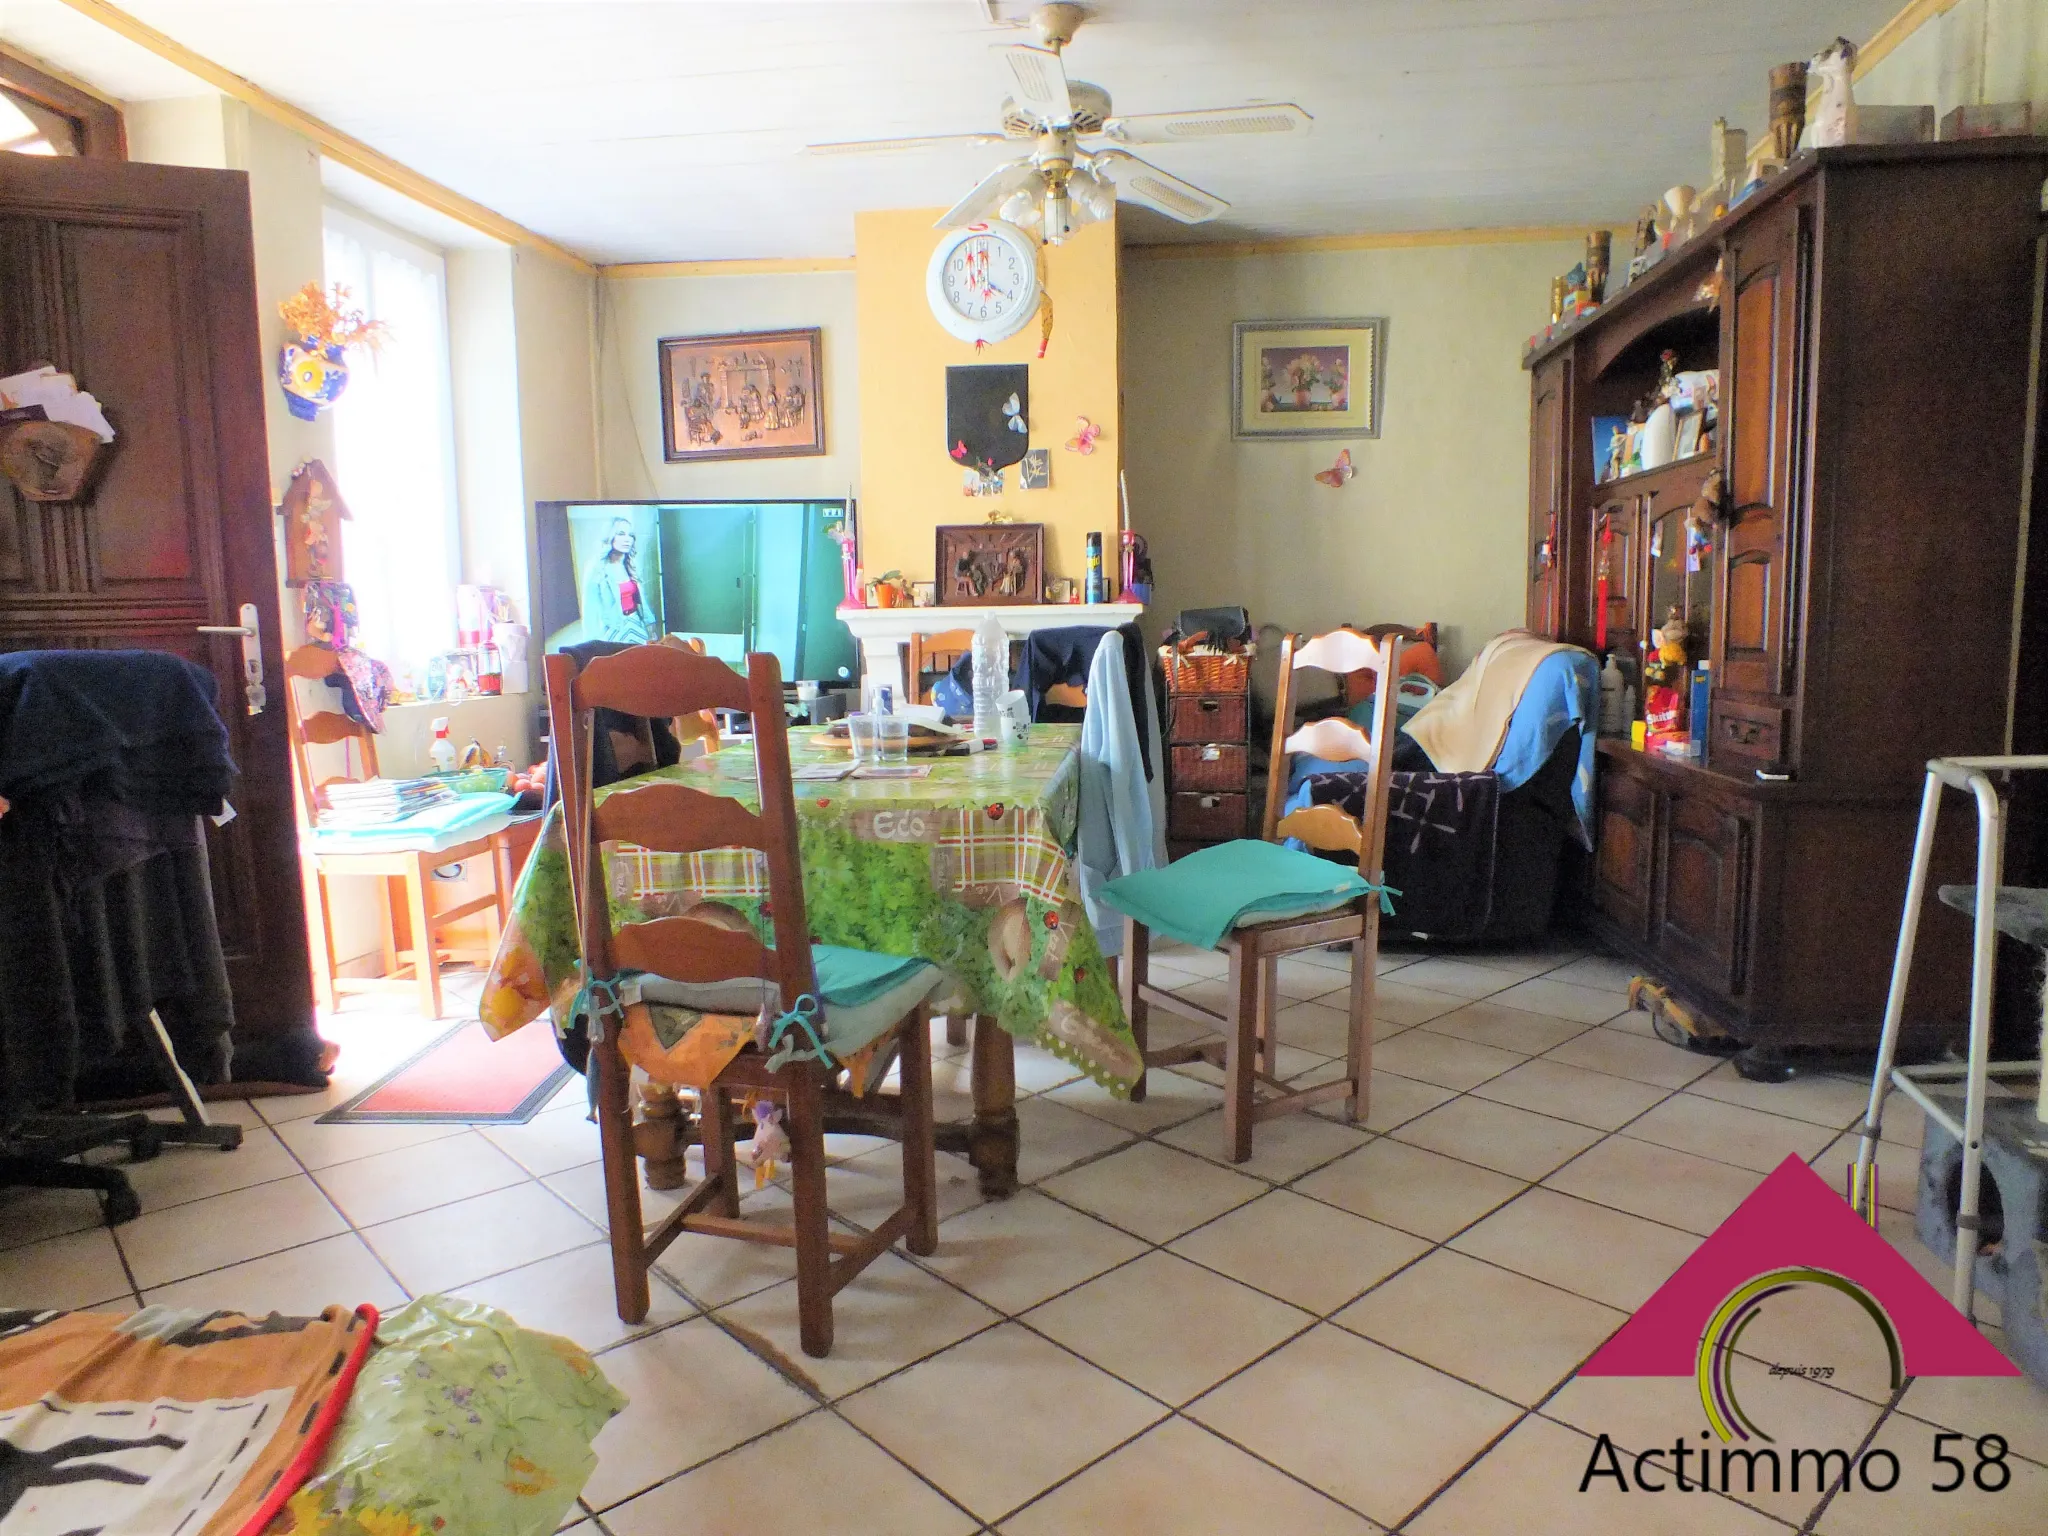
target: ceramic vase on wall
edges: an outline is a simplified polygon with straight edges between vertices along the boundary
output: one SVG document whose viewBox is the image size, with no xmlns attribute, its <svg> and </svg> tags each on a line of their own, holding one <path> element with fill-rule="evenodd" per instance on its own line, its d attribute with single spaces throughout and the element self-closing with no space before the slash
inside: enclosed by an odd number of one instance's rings
<svg viewBox="0 0 2048 1536">
<path fill-rule="evenodd" d="M 278 377 L 292 415 L 300 420 L 311 421 L 338 398 L 346 387 L 350 375 L 344 348 L 336 343 L 323 343 L 310 336 L 286 343 L 280 350 Z"/>
</svg>

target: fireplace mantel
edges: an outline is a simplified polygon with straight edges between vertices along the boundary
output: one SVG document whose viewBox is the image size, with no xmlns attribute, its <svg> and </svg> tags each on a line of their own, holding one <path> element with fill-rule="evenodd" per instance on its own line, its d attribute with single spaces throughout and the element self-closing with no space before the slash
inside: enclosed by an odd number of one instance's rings
<svg viewBox="0 0 2048 1536">
<path fill-rule="evenodd" d="M 1097 625 L 1110 629 L 1139 619 L 1144 609 L 1137 603 L 1068 604 L 956 605 L 927 607 L 859 608 L 840 606 L 836 613 L 861 644 L 865 679 L 894 687 L 898 700 L 906 699 L 903 646 L 914 636 L 979 627 L 985 616 L 994 615 L 1012 639 L 1020 638 L 1042 629 Z"/>
</svg>

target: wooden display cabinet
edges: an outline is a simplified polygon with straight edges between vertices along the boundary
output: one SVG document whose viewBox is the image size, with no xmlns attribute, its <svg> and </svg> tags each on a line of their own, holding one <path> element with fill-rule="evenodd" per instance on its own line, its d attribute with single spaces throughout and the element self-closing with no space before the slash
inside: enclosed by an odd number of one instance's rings
<svg viewBox="0 0 2048 1536">
<path fill-rule="evenodd" d="M 2048 603 L 2015 604 L 2024 576 L 2048 592 L 2048 539 L 2022 540 L 2023 498 L 2036 494 L 2028 400 L 2035 376 L 2036 258 L 2048 142 L 2014 139 L 1924 146 L 1867 146 L 1812 152 L 1588 317 L 1531 351 L 1530 627 L 1592 648 L 1605 568 L 1605 639 L 1637 684 L 1650 633 L 1677 606 L 1712 677 L 1705 760 L 1673 758 L 1603 739 L 1588 926 L 1752 1049 L 1750 1067 L 1769 1070 L 1789 1051 L 1869 1052 L 1880 1027 L 1926 759 L 1939 755 L 2042 749 L 2047 713 L 2008 689 L 2048 665 Z M 1712 452 L 1604 484 L 1594 482 L 1592 418 L 1620 414 L 1652 388 L 1666 347 L 1682 369 L 1720 368 L 1719 428 Z M 1952 1039 L 1966 1016 L 1967 954 L 1962 925 L 1926 924 L 1908 1012 L 1908 1048 L 1930 1052 Z M 1709 555 L 1686 570 L 1684 515 L 1716 468 L 1726 487 Z M 1960 840 L 1938 851 L 1937 878 L 1965 879 L 1970 859 Z M 2007 877 L 2020 879 L 2039 837 L 2016 833 Z"/>
</svg>

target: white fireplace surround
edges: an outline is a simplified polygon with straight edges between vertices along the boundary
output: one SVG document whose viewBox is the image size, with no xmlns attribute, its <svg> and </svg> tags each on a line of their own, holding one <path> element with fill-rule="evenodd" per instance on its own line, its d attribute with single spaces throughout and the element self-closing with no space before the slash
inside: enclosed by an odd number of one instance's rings
<svg viewBox="0 0 2048 1536">
<path fill-rule="evenodd" d="M 864 679 L 892 686 L 899 701 L 907 700 L 903 646 L 914 636 L 979 627 L 986 615 L 994 615 L 1013 640 L 1043 629 L 1097 625 L 1110 629 L 1141 618 L 1143 606 L 1133 603 L 1083 604 L 1055 604 L 866 608 L 838 607 L 837 614 L 861 644 Z"/>
</svg>

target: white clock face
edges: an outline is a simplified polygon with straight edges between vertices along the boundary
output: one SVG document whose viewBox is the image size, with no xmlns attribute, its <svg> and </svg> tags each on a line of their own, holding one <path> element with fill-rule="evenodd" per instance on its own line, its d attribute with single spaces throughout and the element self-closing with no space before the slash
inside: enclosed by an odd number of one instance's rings
<svg viewBox="0 0 2048 1536">
<path fill-rule="evenodd" d="M 928 271 L 928 296 L 935 318 L 950 334 L 969 342 L 998 342 L 1019 331 L 1036 311 L 1039 299 L 1034 245 L 1029 238 L 1005 224 L 994 222 L 953 232 L 941 238 Z"/>
<path fill-rule="evenodd" d="M 974 235 L 955 246 L 944 265 L 941 277 L 942 290 L 950 306 L 965 319 L 999 324 L 1014 315 L 1021 304 L 1026 286 L 1026 269 L 1016 250 L 991 234 Z"/>
</svg>

